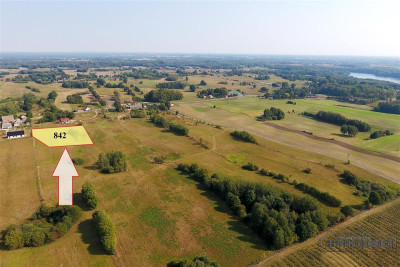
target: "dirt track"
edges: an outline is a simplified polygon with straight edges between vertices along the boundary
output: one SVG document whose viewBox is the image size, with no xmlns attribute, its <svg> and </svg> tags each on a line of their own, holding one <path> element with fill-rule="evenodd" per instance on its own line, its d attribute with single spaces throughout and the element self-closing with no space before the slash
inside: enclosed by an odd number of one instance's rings
<svg viewBox="0 0 400 267">
<path fill-rule="evenodd" d="M 268 122 L 264 122 L 264 124 L 278 129 L 303 135 L 311 139 L 332 143 L 355 151 L 367 154 L 384 158 L 395 161 L 396 162 L 400 162 L 400 157 L 398 157 L 391 155 L 379 152 L 376 152 L 361 148 L 357 147 L 341 141 L 326 138 L 317 136 L 304 132 L 297 130 L 295 130 L 281 126 Z"/>
</svg>

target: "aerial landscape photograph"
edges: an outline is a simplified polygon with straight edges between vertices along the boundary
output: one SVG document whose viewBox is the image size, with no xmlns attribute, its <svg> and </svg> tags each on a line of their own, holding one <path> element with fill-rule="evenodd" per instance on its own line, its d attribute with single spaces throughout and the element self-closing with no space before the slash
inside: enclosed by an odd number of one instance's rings
<svg viewBox="0 0 400 267">
<path fill-rule="evenodd" d="M 345 1 L 211 0 L 120 0 L 116 1 L 88 0 L 0 0 L 0 267 L 19 266 L 101 267 L 162 266 L 168 267 L 367 266 L 400 266 L 400 0 Z"/>
</svg>

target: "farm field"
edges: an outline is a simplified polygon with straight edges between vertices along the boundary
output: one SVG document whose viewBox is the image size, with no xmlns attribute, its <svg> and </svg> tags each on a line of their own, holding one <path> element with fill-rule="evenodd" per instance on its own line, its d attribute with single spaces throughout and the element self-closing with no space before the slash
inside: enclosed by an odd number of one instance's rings
<svg viewBox="0 0 400 267">
<path fill-rule="evenodd" d="M 338 174 L 347 169 L 366 179 L 378 181 L 395 188 L 399 186 L 355 166 L 343 164 L 339 161 L 260 139 L 258 145 L 235 141 L 229 135 L 229 130 L 218 129 L 189 120 L 183 121 L 174 115 L 173 119 L 185 123 L 190 129 L 190 138 L 175 135 L 153 125 L 143 119 L 118 120 L 112 113 L 110 119 L 93 118 L 91 114 L 80 114 L 75 118 L 83 122 L 96 145 L 68 148 L 72 157 L 83 157 L 85 164 L 76 166 L 80 176 L 74 179 L 74 193 L 78 193 L 83 183 L 89 180 L 96 187 L 101 199 L 100 209 L 105 209 L 116 225 L 118 243 L 116 256 L 108 256 L 103 253 L 90 220 L 91 212 L 85 212 L 83 217 L 65 236 L 48 245 L 37 248 L 25 248 L 12 251 L 0 250 L 0 256 L 5 266 L 40 266 L 44 265 L 51 266 L 101 265 L 129 265 L 132 261 L 144 266 L 164 266 L 168 261 L 199 255 L 206 255 L 220 262 L 222 266 L 243 266 L 259 260 L 272 253 L 252 231 L 229 212 L 227 207 L 214 195 L 205 191 L 199 184 L 176 171 L 175 167 L 179 162 L 192 163 L 197 162 L 200 166 L 224 176 L 275 185 L 298 195 L 305 195 L 291 185 L 241 169 L 241 165 L 249 161 L 269 170 L 283 173 L 300 182 L 304 182 L 335 195 L 346 204 L 356 205 L 362 203 L 362 198 L 353 195 L 350 187 L 340 182 Z M 7 221 L 2 219 L 1 230 L 10 223 L 20 223 L 34 212 L 40 204 L 36 182 L 33 159 L 36 153 L 44 203 L 51 204 L 57 203 L 57 179 L 51 176 L 63 148 L 48 148 L 29 137 L 18 140 L 0 142 L 1 166 L 6 160 L 4 153 L 18 144 L 31 149 L 25 151 L 26 164 L 30 162 L 32 168 L 15 168 L 33 173 L 24 175 L 6 168 L 7 180 L 16 182 L 1 194 L 2 208 L 13 195 L 19 183 L 28 178 L 19 194 L 31 194 L 33 198 L 22 198 L 7 209 Z M 112 150 L 122 150 L 128 157 L 128 171 L 115 174 L 102 174 L 93 167 L 100 153 Z M 166 156 L 167 162 L 160 165 L 152 163 L 152 157 Z M 339 209 L 323 206 L 327 213 L 335 214 Z M 196 140 L 201 140 L 209 145 L 209 149 L 202 148 Z M 313 174 L 306 174 L 301 171 L 308 166 L 313 170 Z M 335 169 L 327 169 L 323 164 L 335 164 Z M 43 123 L 39 127 L 50 127 L 54 123 Z M 74 201 L 79 204 L 78 198 Z"/>
<path fill-rule="evenodd" d="M 351 162 L 366 169 L 377 173 L 389 179 L 399 181 L 398 172 L 398 163 L 388 159 L 375 156 L 348 149 L 338 145 L 322 141 L 314 140 L 298 134 L 280 130 L 266 125 L 261 122 L 256 121 L 254 117 L 242 113 L 240 108 L 234 112 L 227 109 L 217 108 L 213 108 L 214 105 L 222 105 L 222 103 L 235 107 L 235 105 L 229 104 L 232 101 L 236 102 L 247 101 L 259 101 L 258 105 L 262 104 L 261 100 L 250 97 L 246 97 L 235 100 L 212 101 L 203 103 L 180 103 L 173 107 L 173 110 L 196 120 L 203 121 L 226 127 L 233 129 L 245 130 L 253 134 L 262 138 L 295 147 L 304 151 L 308 151 L 332 157 L 346 162 L 349 158 Z M 252 111 L 254 116 L 261 113 L 257 111 Z M 262 107 L 259 106 L 258 108 L 262 113 Z M 393 123 L 396 119 L 390 119 Z"/>
<path fill-rule="evenodd" d="M 340 265 L 353 266 L 397 266 L 399 262 L 400 257 L 397 251 L 341 253 L 342 252 L 322 252 L 320 240 L 327 233 L 324 233 L 301 244 L 295 245 L 266 259 L 255 266 L 290 266 L 295 262 L 297 266 L 336 266 Z M 391 203 L 368 212 L 369 214 L 362 214 L 334 228 L 334 231 L 347 231 L 357 233 L 363 232 L 368 234 L 372 233 L 384 236 L 398 236 L 400 229 L 396 222 L 400 214 L 400 201 L 396 200 Z M 399 240 L 397 240 L 396 248 L 399 246 Z"/>
<path fill-rule="evenodd" d="M 398 156 L 400 155 L 400 116 L 396 115 L 376 112 L 371 111 L 369 106 L 344 103 L 331 100 L 319 99 L 295 99 L 296 105 L 286 104 L 287 100 L 269 100 L 246 97 L 228 101 L 222 101 L 211 103 L 205 103 L 206 105 L 227 110 L 238 114 L 243 113 L 255 118 L 261 115 L 265 108 L 275 107 L 281 109 L 286 112 L 284 119 L 279 121 L 269 121 L 291 129 L 303 131 L 313 132 L 313 134 L 327 138 L 332 138 L 361 147 Z M 371 125 L 371 131 L 366 133 L 359 132 L 355 139 L 341 136 L 339 126 L 322 122 L 299 115 L 304 111 L 312 113 L 316 113 L 321 110 L 339 113 L 348 118 L 361 120 Z M 379 130 L 386 130 L 390 130 L 395 135 L 376 139 L 368 140 L 370 133 Z M 296 113 L 292 113 L 293 109 Z M 288 114 L 287 111 L 292 111 Z"/>
</svg>

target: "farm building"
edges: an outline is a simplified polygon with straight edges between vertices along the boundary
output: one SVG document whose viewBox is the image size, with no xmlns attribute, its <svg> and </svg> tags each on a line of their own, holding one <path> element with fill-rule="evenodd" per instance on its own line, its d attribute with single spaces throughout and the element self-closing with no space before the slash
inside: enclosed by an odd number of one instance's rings
<svg viewBox="0 0 400 267">
<path fill-rule="evenodd" d="M 243 94 L 239 91 L 229 91 L 228 94 L 228 96 L 240 96 Z"/>
<path fill-rule="evenodd" d="M 86 106 L 86 107 L 83 108 L 83 111 L 89 111 L 90 109 L 90 108 Z"/>
<path fill-rule="evenodd" d="M 6 122 L 4 123 L 3 121 L 2 126 L 2 130 L 7 130 L 12 129 L 12 124 L 10 122 Z"/>
<path fill-rule="evenodd" d="M 25 136 L 24 131 L 16 131 L 12 132 L 7 132 L 7 138 L 9 139 L 16 138 L 20 138 Z"/>
<path fill-rule="evenodd" d="M 59 123 L 69 123 L 69 118 L 60 118 L 59 121 Z"/>
<path fill-rule="evenodd" d="M 17 119 L 16 121 L 15 119 L 14 126 L 14 127 L 18 127 L 22 125 L 23 125 L 23 121 L 19 119 Z"/>
<path fill-rule="evenodd" d="M 4 116 L 0 117 L 2 118 L 3 125 L 5 123 L 10 123 L 14 122 L 14 116 L 12 115 L 8 115 L 10 116 Z"/>
</svg>

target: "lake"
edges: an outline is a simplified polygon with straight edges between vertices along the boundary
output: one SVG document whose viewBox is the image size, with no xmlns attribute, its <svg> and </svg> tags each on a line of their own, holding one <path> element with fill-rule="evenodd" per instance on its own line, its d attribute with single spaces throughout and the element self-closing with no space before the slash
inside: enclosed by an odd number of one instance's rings
<svg viewBox="0 0 400 267">
<path fill-rule="evenodd" d="M 400 84 L 400 79 L 396 78 L 388 77 L 377 76 L 373 74 L 359 73 L 350 73 L 350 76 L 357 78 L 366 79 L 371 79 L 378 80 L 387 81 L 395 83 Z"/>
</svg>

